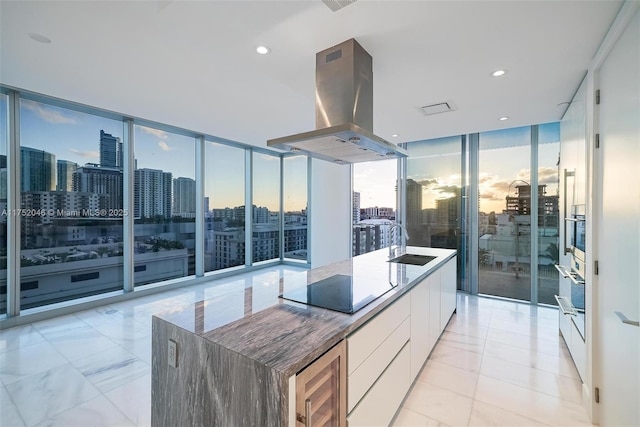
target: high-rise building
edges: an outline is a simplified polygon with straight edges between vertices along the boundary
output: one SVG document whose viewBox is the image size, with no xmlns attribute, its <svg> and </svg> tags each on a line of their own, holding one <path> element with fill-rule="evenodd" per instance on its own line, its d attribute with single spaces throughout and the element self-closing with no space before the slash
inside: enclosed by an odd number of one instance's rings
<svg viewBox="0 0 640 427">
<path fill-rule="evenodd" d="M 407 179 L 406 184 L 406 202 L 407 220 L 408 224 L 414 224 L 418 225 L 421 219 L 422 205 L 422 185 L 412 179 Z"/>
<path fill-rule="evenodd" d="M 196 183 L 194 179 L 184 177 L 180 177 L 173 180 L 173 216 L 190 217 L 195 217 L 196 207 Z"/>
<path fill-rule="evenodd" d="M 106 133 L 102 130 L 100 130 L 100 141 L 99 145 L 100 157 L 100 166 L 105 167 L 123 169 L 123 145 L 120 138 L 112 136 L 111 134 Z"/>
<path fill-rule="evenodd" d="M 559 195 L 554 195 L 548 196 L 546 193 L 546 185 L 538 185 L 538 225 L 548 227 L 557 227 L 559 222 L 558 218 L 559 214 Z M 516 185 L 517 195 L 506 197 L 506 208 L 505 213 L 517 215 L 531 215 L 531 185 Z"/>
<path fill-rule="evenodd" d="M 167 218 L 171 217 L 172 211 L 172 173 L 156 169 L 143 168 L 135 170 L 134 183 L 134 214 L 136 218 L 161 216 Z"/>
<path fill-rule="evenodd" d="M 78 165 L 73 162 L 65 160 L 57 160 L 57 184 L 56 191 L 73 191 L 73 174 L 77 171 Z"/>
<path fill-rule="evenodd" d="M 45 151 L 27 147 L 21 147 L 21 192 L 48 191 L 54 191 L 56 187 L 56 158 L 54 154 Z"/>
<path fill-rule="evenodd" d="M 108 195 L 108 199 L 106 209 L 123 209 L 123 176 L 122 171 L 116 168 L 112 168 L 102 167 L 95 164 L 87 164 L 81 167 L 77 167 L 76 171 L 72 175 L 72 189 L 76 192 L 83 192 L 94 193 L 102 195 Z"/>
<path fill-rule="evenodd" d="M 393 208 L 389 207 L 380 207 L 377 206 L 373 207 L 363 208 L 364 213 L 364 217 L 361 216 L 361 219 L 384 219 L 395 220 L 395 212 Z"/>
<path fill-rule="evenodd" d="M 352 217 L 352 222 L 355 223 L 359 222 L 361 218 L 360 217 L 360 193 L 358 192 L 353 192 L 353 203 L 352 208 L 353 212 Z"/>
</svg>

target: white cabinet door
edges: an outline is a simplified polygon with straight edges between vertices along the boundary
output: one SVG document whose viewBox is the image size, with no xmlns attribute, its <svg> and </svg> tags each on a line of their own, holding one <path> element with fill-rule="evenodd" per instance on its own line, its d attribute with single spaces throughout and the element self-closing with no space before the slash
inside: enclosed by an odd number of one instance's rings
<svg viewBox="0 0 640 427">
<path fill-rule="evenodd" d="M 440 281 L 441 271 L 438 269 L 428 277 L 430 278 L 429 282 L 429 339 L 428 352 L 430 352 L 434 346 L 441 333 L 440 324 L 440 301 L 441 289 Z"/>
<path fill-rule="evenodd" d="M 430 349 L 429 345 L 430 343 L 429 336 L 430 332 L 429 325 L 429 318 L 430 306 L 429 301 L 430 291 L 431 275 L 413 288 L 410 293 L 411 303 L 411 339 L 410 343 L 411 353 L 411 380 L 413 381 L 419 372 L 428 356 Z"/>
<path fill-rule="evenodd" d="M 457 286 L 456 279 L 457 264 L 456 257 L 452 257 L 444 266 L 440 268 L 441 274 L 440 282 L 441 288 L 441 294 L 440 299 L 441 303 L 440 324 L 440 331 L 443 331 L 456 308 L 456 290 Z"/>
<path fill-rule="evenodd" d="M 376 382 L 354 410 L 347 417 L 348 427 L 362 426 L 364 427 L 381 426 L 388 426 L 409 389 L 411 384 L 409 368 L 410 360 L 410 353 L 408 343 L 397 356 Z"/>
</svg>

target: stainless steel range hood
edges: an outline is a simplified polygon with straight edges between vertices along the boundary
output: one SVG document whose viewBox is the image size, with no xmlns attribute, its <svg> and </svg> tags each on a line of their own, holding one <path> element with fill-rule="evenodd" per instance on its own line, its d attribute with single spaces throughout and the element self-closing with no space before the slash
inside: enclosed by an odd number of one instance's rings
<svg viewBox="0 0 640 427">
<path fill-rule="evenodd" d="M 297 152 L 308 156 L 341 164 L 345 164 L 403 157 L 407 156 L 406 151 L 387 141 L 373 134 L 373 109 L 372 58 L 353 38 L 316 54 L 316 130 L 269 140 L 266 145 L 283 150 Z"/>
</svg>

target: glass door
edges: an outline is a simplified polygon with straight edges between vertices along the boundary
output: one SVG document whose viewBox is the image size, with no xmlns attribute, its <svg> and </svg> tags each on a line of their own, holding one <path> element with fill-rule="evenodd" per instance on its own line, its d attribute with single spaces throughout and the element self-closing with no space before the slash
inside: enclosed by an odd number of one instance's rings
<svg viewBox="0 0 640 427">
<path fill-rule="evenodd" d="M 530 167 L 531 163 L 531 127 L 525 127 L 479 133 L 479 165 L 478 252 L 478 293 L 527 301 L 531 301 L 531 204 L 532 196 Z M 545 189 L 538 186 L 538 195 Z"/>
</svg>

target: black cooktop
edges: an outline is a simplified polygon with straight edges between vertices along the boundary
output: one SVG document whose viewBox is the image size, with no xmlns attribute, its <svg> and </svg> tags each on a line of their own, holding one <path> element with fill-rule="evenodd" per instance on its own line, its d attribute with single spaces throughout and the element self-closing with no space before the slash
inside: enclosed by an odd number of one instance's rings
<svg viewBox="0 0 640 427">
<path fill-rule="evenodd" d="M 352 277 L 345 275 L 335 275 L 330 277 L 303 287 L 284 292 L 280 297 L 293 301 L 349 314 L 354 313 L 395 287 L 390 284 L 386 287 L 378 288 L 367 286 L 367 281 L 354 281 Z"/>
</svg>

